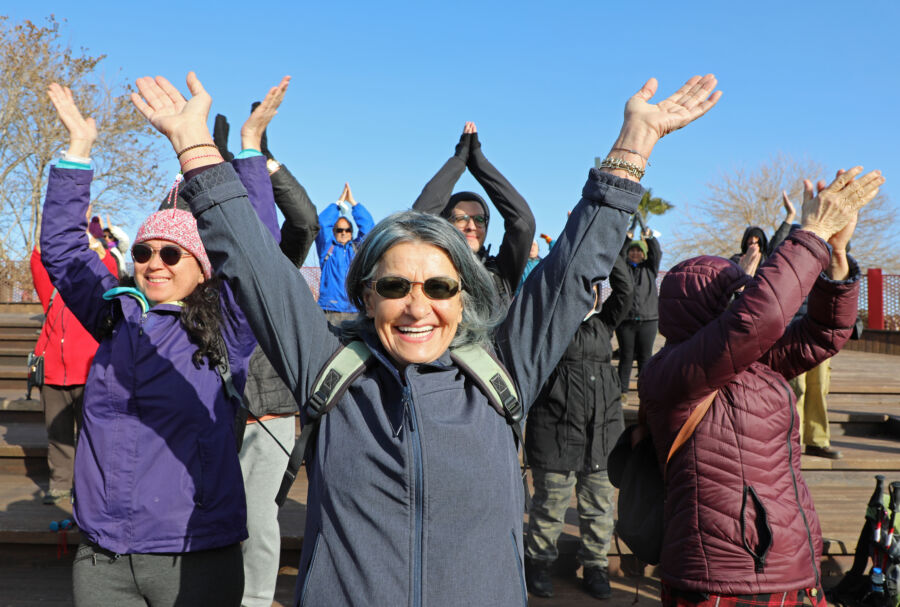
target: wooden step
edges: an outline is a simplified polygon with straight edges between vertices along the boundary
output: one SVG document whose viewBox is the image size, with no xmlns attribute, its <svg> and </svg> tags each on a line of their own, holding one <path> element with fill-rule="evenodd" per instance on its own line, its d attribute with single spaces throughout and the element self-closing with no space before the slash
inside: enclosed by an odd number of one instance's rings
<svg viewBox="0 0 900 607">
<path fill-rule="evenodd" d="M 7 365 L 11 366 L 16 365 L 26 365 L 28 355 L 34 351 L 33 347 L 15 346 L 11 346 L 9 347 L 0 347 L 0 365 Z"/>
</svg>

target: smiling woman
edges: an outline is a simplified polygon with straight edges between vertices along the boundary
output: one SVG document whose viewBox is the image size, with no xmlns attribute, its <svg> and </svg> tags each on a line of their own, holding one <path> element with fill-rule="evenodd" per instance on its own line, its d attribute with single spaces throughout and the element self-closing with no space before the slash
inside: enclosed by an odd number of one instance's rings
<svg viewBox="0 0 900 607">
<path fill-rule="evenodd" d="M 458 355 L 458 345 L 481 346 L 504 366 L 515 387 L 515 397 L 504 383 L 504 405 L 515 399 L 526 411 L 565 350 L 593 302 L 592 285 L 606 277 L 617 255 L 629 215 L 635 211 L 643 191 L 637 181 L 658 138 L 693 121 L 716 103 L 715 77 L 692 77 L 675 95 L 655 106 L 647 103 L 657 89 L 652 79 L 627 103 L 625 124 L 602 169 L 592 169 L 577 205 L 552 251 L 534 271 L 504 317 L 493 279 L 457 227 L 442 217 L 411 211 L 392 215 L 375 226 L 357 250 L 347 275 L 348 296 L 359 312 L 354 322 L 331 328 L 303 280 L 248 209 L 243 189 L 229 165 L 210 160 L 188 180 L 183 193 L 195 215 L 216 275 L 228 281 L 270 361 L 301 403 L 311 397 L 315 386 L 334 356 L 349 341 L 371 353 L 371 361 L 355 375 L 328 414 L 319 419 L 316 443 L 306 453 L 308 484 L 306 525 L 295 602 L 300 605 L 526 605 L 522 537 L 524 497 L 514 434 L 508 424 L 520 422 L 497 414 L 485 383 L 475 380 Z M 135 105 L 178 149 L 209 139 L 206 117 L 212 100 L 193 73 L 187 77 L 192 98 L 186 101 L 166 79 L 139 79 Z M 300 411 L 308 423 L 309 408 Z M 460 283 L 456 294 L 450 280 Z"/>
</svg>

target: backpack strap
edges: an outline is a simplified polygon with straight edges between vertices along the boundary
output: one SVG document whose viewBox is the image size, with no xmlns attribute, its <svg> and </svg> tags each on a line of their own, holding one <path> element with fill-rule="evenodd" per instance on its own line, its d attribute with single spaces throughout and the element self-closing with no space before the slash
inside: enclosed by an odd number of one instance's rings
<svg viewBox="0 0 900 607">
<path fill-rule="evenodd" d="M 231 399 L 237 404 L 234 421 L 234 430 L 237 453 L 241 451 L 249 410 L 243 397 L 237 390 L 234 384 L 227 352 L 220 359 L 216 367 L 216 371 L 221 378 L 226 396 Z"/>
<path fill-rule="evenodd" d="M 304 405 L 307 417 L 300 434 L 291 451 L 287 467 L 275 501 L 279 507 L 283 505 L 306 456 L 307 448 L 318 429 L 321 419 L 340 399 L 352 383 L 363 373 L 373 356 L 372 352 L 363 341 L 353 341 L 336 351 L 325 365 L 314 383 L 311 395 Z"/>
<path fill-rule="evenodd" d="M 678 433 L 669 450 L 666 460 L 666 469 L 669 462 L 674 455 L 687 441 L 692 435 L 699 424 L 707 412 L 718 394 L 718 390 L 716 390 L 702 401 L 691 413 L 687 421 L 683 424 Z"/>
<path fill-rule="evenodd" d="M 320 264 L 320 266 L 324 266 L 325 262 L 329 259 L 332 254 L 334 250 L 334 245 L 332 244 L 329 248 L 325 255 Z"/>
</svg>

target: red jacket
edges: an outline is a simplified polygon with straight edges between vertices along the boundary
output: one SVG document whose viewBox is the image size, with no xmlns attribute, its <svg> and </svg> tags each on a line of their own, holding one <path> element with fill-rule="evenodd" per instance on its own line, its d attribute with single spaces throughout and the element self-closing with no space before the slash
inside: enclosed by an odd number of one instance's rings
<svg viewBox="0 0 900 607">
<path fill-rule="evenodd" d="M 73 315 L 57 292 L 51 304 L 50 298 L 54 288 L 42 263 L 40 252 L 36 249 L 32 252 L 30 263 L 34 286 L 45 312 L 45 321 L 35 348 L 35 354 L 44 354 L 45 384 L 68 386 L 85 384 L 90 366 L 97 348 L 98 344 Z M 108 254 L 102 259 L 103 263 L 113 276 L 117 276 L 117 265 L 112 255 Z"/>
<path fill-rule="evenodd" d="M 801 472 L 799 429 L 794 396 L 786 381 L 834 355 L 849 338 L 856 315 L 859 270 L 851 260 L 851 279 L 837 283 L 819 276 L 831 257 L 825 242 L 810 232 L 798 231 L 784 242 L 760 268 L 755 279 L 744 274 L 736 264 L 722 258 L 700 257 L 677 264 L 661 284 L 659 326 L 668 343 L 642 370 L 639 388 L 641 404 L 662 464 L 672 442 L 693 408 L 715 389 L 719 393 L 692 437 L 670 461 L 666 475 L 665 532 L 661 562 L 661 578 L 666 584 L 679 589 L 725 594 L 755 594 L 815 587 L 819 584 L 822 543 L 819 521 Z M 807 292 L 810 300 L 807 315 L 791 323 Z M 742 285 L 747 285 L 742 295 L 732 301 L 732 294 Z"/>
</svg>

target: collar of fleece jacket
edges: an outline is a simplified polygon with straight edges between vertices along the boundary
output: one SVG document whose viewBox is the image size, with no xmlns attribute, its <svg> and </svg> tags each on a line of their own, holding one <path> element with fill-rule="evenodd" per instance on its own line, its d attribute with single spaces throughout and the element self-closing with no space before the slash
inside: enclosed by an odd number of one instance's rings
<svg viewBox="0 0 900 607">
<path fill-rule="evenodd" d="M 676 343 L 686 340 L 725 311 L 734 292 L 752 280 L 738 265 L 724 258 L 711 256 L 702 256 L 683 261 L 668 271 L 661 285 L 659 295 L 659 330 L 669 343 Z"/>
</svg>

